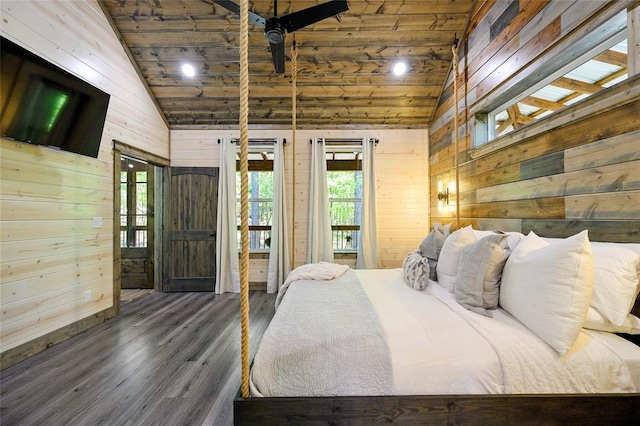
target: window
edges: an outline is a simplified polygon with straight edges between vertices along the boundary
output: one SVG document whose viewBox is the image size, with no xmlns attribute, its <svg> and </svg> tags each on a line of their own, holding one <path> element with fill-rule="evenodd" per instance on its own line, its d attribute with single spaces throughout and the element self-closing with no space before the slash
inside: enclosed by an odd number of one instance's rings
<svg viewBox="0 0 640 426">
<path fill-rule="evenodd" d="M 564 44 L 563 50 L 509 89 L 503 92 L 496 92 L 495 98 L 488 98 L 481 110 L 475 116 L 474 147 L 478 147 L 490 141 L 508 134 L 523 126 L 545 117 L 585 99 L 601 91 L 627 79 L 627 26 L 626 10 L 622 10 L 613 15 L 599 27 L 589 33 L 589 37 L 575 37 Z M 561 62 L 561 58 L 568 58 L 565 62 Z"/>
<path fill-rule="evenodd" d="M 333 250 L 337 253 L 353 253 L 357 252 L 361 220 L 362 198 L 362 176 L 360 155 L 362 146 L 334 145 L 327 140 L 326 144 L 327 158 L 327 183 L 329 195 L 329 201 L 332 230 Z"/>
<path fill-rule="evenodd" d="M 357 245 L 360 228 L 360 224 L 362 201 L 362 171 L 328 171 L 327 176 L 329 195 L 330 216 L 331 218 L 333 246 L 334 252 L 357 252 Z"/>
<path fill-rule="evenodd" d="M 273 148 L 266 146 L 250 146 L 248 161 L 249 168 L 248 179 L 249 230 L 250 252 L 268 252 L 270 248 L 270 240 L 273 204 Z M 240 213 L 241 209 L 241 180 L 239 170 L 236 175 L 237 213 L 237 224 L 241 223 Z M 238 226 L 238 250 L 241 251 L 241 243 L 240 226 Z"/>
<path fill-rule="evenodd" d="M 121 164 L 120 183 L 120 245 L 124 248 L 143 248 L 147 246 L 147 164 L 128 157 L 122 156 Z"/>
<path fill-rule="evenodd" d="M 551 76 L 552 81 L 548 83 L 543 83 L 524 93 L 522 99 L 506 107 L 501 107 L 489 114 L 489 121 L 490 139 L 505 135 L 524 125 L 532 122 L 551 114 L 555 111 L 584 99 L 627 78 L 627 42 L 626 38 L 620 41 L 613 39 L 609 41 L 614 45 L 606 45 L 599 49 L 597 54 L 581 60 L 581 64 L 577 66 L 568 72 Z"/>
</svg>

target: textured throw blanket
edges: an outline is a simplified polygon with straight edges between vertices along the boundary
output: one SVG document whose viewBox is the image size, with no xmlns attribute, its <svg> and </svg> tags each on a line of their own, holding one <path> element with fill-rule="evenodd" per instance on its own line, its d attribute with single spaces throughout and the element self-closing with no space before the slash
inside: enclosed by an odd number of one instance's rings
<svg viewBox="0 0 640 426">
<path fill-rule="evenodd" d="M 391 359 L 385 336 L 376 314 L 354 271 L 349 270 L 331 281 L 304 280 L 288 286 L 287 297 L 283 299 L 269 327 L 263 337 L 255 357 L 251 373 L 251 391 L 254 396 L 326 396 L 349 395 L 389 395 L 394 393 L 393 377 Z"/>
<path fill-rule="evenodd" d="M 291 283 L 298 280 L 331 280 L 340 276 L 349 270 L 349 266 L 326 262 L 320 262 L 318 263 L 314 263 L 302 265 L 290 272 L 282 286 L 280 287 L 275 304 L 276 311 Z"/>
</svg>

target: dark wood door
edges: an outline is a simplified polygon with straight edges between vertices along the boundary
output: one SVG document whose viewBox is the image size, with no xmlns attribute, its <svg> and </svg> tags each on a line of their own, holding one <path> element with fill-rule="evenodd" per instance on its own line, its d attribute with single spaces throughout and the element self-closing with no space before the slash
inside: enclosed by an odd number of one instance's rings
<svg viewBox="0 0 640 426">
<path fill-rule="evenodd" d="M 169 226 L 166 276 L 163 291 L 214 291 L 216 271 L 216 228 L 218 177 L 218 168 L 171 168 L 168 197 L 169 214 L 168 221 Z"/>
</svg>

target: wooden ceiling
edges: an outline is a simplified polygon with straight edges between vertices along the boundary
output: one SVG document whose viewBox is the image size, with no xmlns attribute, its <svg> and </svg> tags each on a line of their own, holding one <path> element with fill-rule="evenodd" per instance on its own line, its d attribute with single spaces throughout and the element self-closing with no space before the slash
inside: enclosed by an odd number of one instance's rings
<svg viewBox="0 0 640 426">
<path fill-rule="evenodd" d="M 292 118 L 291 46 L 295 36 L 297 47 L 297 128 L 376 126 L 398 128 L 425 127 L 429 122 L 451 65 L 451 46 L 456 34 L 460 36 L 464 30 L 474 0 L 349 0 L 349 11 L 286 35 L 286 73 L 275 75 L 268 43 L 261 28 L 250 25 L 249 44 L 250 101 L 249 124 L 291 128 Z M 239 120 L 239 17 L 209 0 L 101 0 L 103 7 L 110 17 L 156 99 L 171 128 L 237 127 Z M 282 1 L 278 2 L 278 14 L 282 16 L 324 2 L 311 0 Z M 264 17 L 273 16 L 273 0 L 250 0 L 250 10 Z M 406 61 L 408 72 L 402 77 L 395 76 L 391 70 L 398 60 Z M 197 75 L 192 78 L 182 76 L 180 66 L 189 61 L 195 66 Z"/>
</svg>

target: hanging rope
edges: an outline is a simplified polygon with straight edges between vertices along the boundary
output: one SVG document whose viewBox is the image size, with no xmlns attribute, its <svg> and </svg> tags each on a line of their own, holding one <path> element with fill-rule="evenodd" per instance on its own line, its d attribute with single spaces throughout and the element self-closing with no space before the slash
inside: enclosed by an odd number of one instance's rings
<svg viewBox="0 0 640 426">
<path fill-rule="evenodd" d="M 240 112 L 240 164 L 241 186 L 241 244 L 242 250 L 240 266 L 240 303 L 241 325 L 241 365 L 242 369 L 241 386 L 241 394 L 243 398 L 249 398 L 250 394 L 249 387 L 249 284 L 248 280 L 249 260 L 248 196 L 248 93 L 249 89 L 248 66 L 248 0 L 242 0 L 240 4 Z"/>
<path fill-rule="evenodd" d="M 456 37 L 452 45 L 453 61 L 453 71 L 454 103 L 454 161 L 455 177 L 456 199 L 456 228 L 459 228 L 460 224 L 460 205 L 459 176 L 458 153 L 458 139 L 459 141 L 458 130 L 458 41 Z"/>
<path fill-rule="evenodd" d="M 295 186 L 296 180 L 296 139 L 297 117 L 297 58 L 298 52 L 294 33 L 294 35 L 291 54 L 292 62 L 291 68 L 292 78 L 292 175 L 293 173 L 292 182 L 292 225 L 292 238 L 291 263 L 292 267 L 295 267 L 295 245 L 296 215 L 296 190 Z"/>
</svg>

